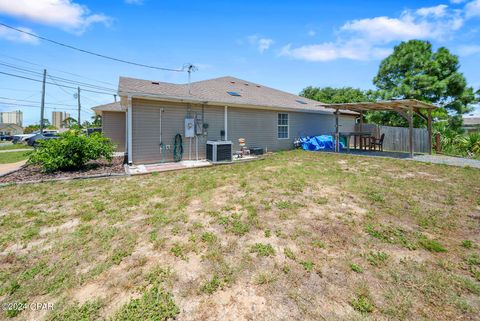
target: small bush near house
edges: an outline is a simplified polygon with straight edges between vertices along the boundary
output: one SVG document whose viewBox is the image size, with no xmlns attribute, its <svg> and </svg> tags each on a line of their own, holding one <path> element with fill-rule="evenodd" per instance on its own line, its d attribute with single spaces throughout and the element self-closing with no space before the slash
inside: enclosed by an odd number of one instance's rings
<svg viewBox="0 0 480 321">
<path fill-rule="evenodd" d="M 99 133 L 95 133 L 87 135 L 78 130 L 70 130 L 61 134 L 59 139 L 53 139 L 45 141 L 41 141 L 38 147 L 30 156 L 28 162 L 31 164 L 36 164 L 41 166 L 44 172 L 52 172 L 60 170 L 72 170 L 84 167 L 89 161 L 98 159 L 103 157 L 111 161 L 115 148 L 108 138 Z"/>
</svg>

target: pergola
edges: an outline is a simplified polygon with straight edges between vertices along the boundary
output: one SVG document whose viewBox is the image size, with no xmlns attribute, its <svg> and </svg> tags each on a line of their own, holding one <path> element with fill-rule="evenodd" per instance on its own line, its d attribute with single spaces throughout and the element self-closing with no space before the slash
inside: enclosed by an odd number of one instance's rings
<svg viewBox="0 0 480 321">
<path fill-rule="evenodd" d="M 372 102 L 349 103 L 327 104 L 324 107 L 335 109 L 336 121 L 336 149 L 338 152 L 339 120 L 339 116 L 340 110 L 348 110 L 358 112 L 360 115 L 360 131 L 362 131 L 363 123 L 363 115 L 364 111 L 395 111 L 407 120 L 409 124 L 409 149 L 410 157 L 413 157 L 414 147 L 413 136 L 413 115 L 416 114 L 427 121 L 428 139 L 428 145 L 429 153 L 432 154 L 432 121 L 431 110 L 438 108 L 433 105 L 413 99 L 405 99 L 403 100 L 396 100 Z M 427 111 L 427 115 L 425 115 L 421 112 L 425 110 Z"/>
</svg>

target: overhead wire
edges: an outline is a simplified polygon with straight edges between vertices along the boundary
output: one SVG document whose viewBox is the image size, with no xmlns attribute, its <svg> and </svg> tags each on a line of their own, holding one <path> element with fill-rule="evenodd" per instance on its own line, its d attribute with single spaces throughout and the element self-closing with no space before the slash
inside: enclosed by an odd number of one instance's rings
<svg viewBox="0 0 480 321">
<path fill-rule="evenodd" d="M 39 39 L 61 46 L 84 53 L 99 57 L 110 60 L 141 67 L 159 70 L 175 72 L 187 72 L 184 68 L 180 69 L 168 68 L 144 64 L 117 58 L 98 53 L 83 49 L 64 43 L 54 40 L 23 30 L 14 27 L 1 22 L 0 21 L 0 25 L 2 26 L 30 36 Z"/>
</svg>

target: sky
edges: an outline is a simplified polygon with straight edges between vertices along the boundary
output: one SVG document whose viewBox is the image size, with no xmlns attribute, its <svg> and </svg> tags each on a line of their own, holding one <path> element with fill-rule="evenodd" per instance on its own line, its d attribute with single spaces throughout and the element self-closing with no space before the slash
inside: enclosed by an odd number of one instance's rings
<svg viewBox="0 0 480 321">
<path fill-rule="evenodd" d="M 475 91 L 480 88 L 480 0 L 410 1 L 255 1 L 251 0 L 237 1 L 114 0 L 104 1 L 70 0 L 0 0 L 0 22 L 43 37 L 108 56 L 143 64 L 180 70 L 185 64 L 192 63 L 199 69 L 191 75 L 194 81 L 229 75 L 289 92 L 297 94 L 306 86 L 350 86 L 365 89 L 374 88 L 372 80 L 382 59 L 389 55 L 398 43 L 411 39 L 430 40 L 435 50 L 443 45 L 460 57 L 461 71 Z M 0 112 L 21 109 L 24 113 L 24 125 L 38 123 L 40 116 L 41 82 L 43 69 L 47 68 L 46 103 L 46 118 L 51 119 L 51 111 L 68 111 L 76 118 L 76 88 L 59 88 L 57 83 L 77 88 L 77 82 L 83 82 L 80 96 L 82 121 L 92 117 L 91 107 L 113 101 L 119 75 L 177 83 L 187 83 L 187 73 L 156 70 L 111 61 L 55 45 L 28 35 L 0 26 Z M 100 90 L 107 93 L 86 92 L 82 89 Z M 3 74 L 1 72 L 31 78 L 25 79 Z"/>
</svg>

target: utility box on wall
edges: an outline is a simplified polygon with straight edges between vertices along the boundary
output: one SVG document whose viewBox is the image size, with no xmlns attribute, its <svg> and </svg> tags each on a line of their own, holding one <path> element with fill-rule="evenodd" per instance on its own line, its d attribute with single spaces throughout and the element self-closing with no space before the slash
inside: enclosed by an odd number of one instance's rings
<svg viewBox="0 0 480 321">
<path fill-rule="evenodd" d="M 185 135 L 183 135 L 187 138 L 191 138 L 195 136 L 195 120 L 192 118 L 186 118 L 185 121 Z"/>
</svg>

